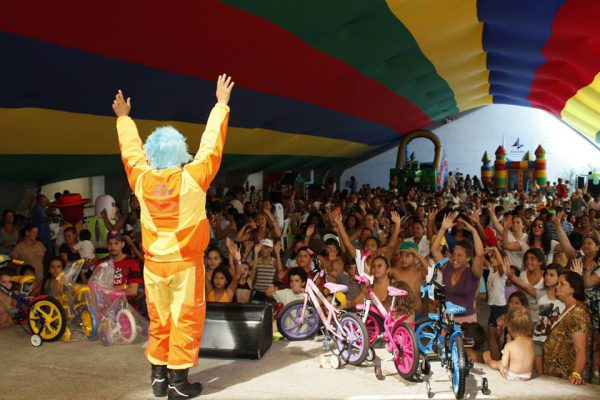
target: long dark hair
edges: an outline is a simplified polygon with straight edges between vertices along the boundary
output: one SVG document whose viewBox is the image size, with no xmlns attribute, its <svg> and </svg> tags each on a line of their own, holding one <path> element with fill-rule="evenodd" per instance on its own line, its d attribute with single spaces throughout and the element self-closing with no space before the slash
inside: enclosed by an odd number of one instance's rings
<svg viewBox="0 0 600 400">
<path fill-rule="evenodd" d="M 540 240 L 541 238 L 542 247 L 544 254 L 548 255 L 551 250 L 551 242 L 552 240 L 545 221 L 541 217 L 536 217 L 530 226 L 529 232 L 527 240 L 529 247 L 534 247 L 535 239 L 533 232 L 534 227 L 537 221 L 541 222 L 543 227 L 543 231 Z"/>
</svg>

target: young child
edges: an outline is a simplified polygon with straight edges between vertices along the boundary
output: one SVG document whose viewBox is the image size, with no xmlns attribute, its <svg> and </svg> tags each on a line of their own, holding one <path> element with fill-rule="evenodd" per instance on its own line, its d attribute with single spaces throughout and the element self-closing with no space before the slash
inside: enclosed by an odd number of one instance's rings
<svg viewBox="0 0 600 400">
<path fill-rule="evenodd" d="M 395 283 L 404 282 L 410 287 L 416 312 L 421 312 L 421 306 L 420 289 L 428 271 L 428 262 L 418 253 L 418 245 L 413 242 L 403 242 L 399 249 L 400 255 L 399 260 L 390 271 L 389 275 Z"/>
<path fill-rule="evenodd" d="M 228 269 L 224 267 L 219 267 L 214 271 L 210 280 L 206 279 L 206 284 L 207 302 L 232 303 L 242 272 L 242 268 L 238 266 L 236 270 L 236 274 L 232 277 Z"/>
<path fill-rule="evenodd" d="M 240 267 L 241 273 L 237 287 L 235 290 L 235 303 L 248 304 L 251 299 L 253 283 L 250 278 L 251 274 L 250 266 L 246 261 L 242 261 L 240 248 L 228 237 L 226 239 L 226 244 L 229 254 L 229 270 L 230 274 L 235 275 L 236 267 L 236 263 Z"/>
<path fill-rule="evenodd" d="M 281 246 L 279 241 L 275 249 L 275 257 L 272 256 L 274 245 L 272 239 L 263 239 L 259 244 L 255 246 L 255 254 L 252 271 L 252 276 L 255 290 L 252 301 L 258 303 L 263 302 L 266 298 L 266 291 L 274 282 L 279 275 L 283 275 L 282 265 L 279 252 Z"/>
<path fill-rule="evenodd" d="M 60 292 L 60 282 L 58 282 L 56 278 L 64 269 L 65 265 L 64 260 L 59 257 L 54 257 L 49 260 L 48 276 L 45 280 L 43 286 L 43 293 L 49 295 Z"/>
<path fill-rule="evenodd" d="M 503 260 L 497 247 L 486 248 L 486 260 L 490 269 L 487 281 L 488 299 L 488 304 L 490 308 L 490 313 L 488 323 L 488 329 L 487 334 L 489 346 L 489 350 L 493 359 L 496 360 L 500 359 L 500 350 L 496 345 L 497 342 L 491 339 L 497 336 L 497 321 L 498 317 L 506 313 L 507 309 L 505 293 L 505 285 L 507 278 L 502 263 L 509 263 L 507 256 Z"/>
<path fill-rule="evenodd" d="M 34 283 L 30 283 L 32 284 L 24 284 L 21 290 L 24 292 L 28 292 L 32 295 L 36 295 L 40 293 L 41 289 L 40 286 L 42 285 L 37 285 Z M 19 275 L 24 276 L 35 276 L 35 271 L 34 267 L 28 264 L 24 264 L 19 270 Z"/>
<path fill-rule="evenodd" d="M 543 276 L 544 282 L 544 289 L 539 289 L 527 283 L 522 279 L 513 274 L 509 274 L 509 279 L 517 286 L 532 297 L 536 298 L 538 311 L 533 333 L 533 338 L 535 345 L 535 365 L 536 373 L 542 374 L 542 351 L 544 343 L 553 325 L 559 318 L 565 308 L 564 303 L 558 299 L 555 293 L 558 283 L 558 279 L 564 270 L 559 264 L 553 263 L 547 266 Z"/>
<path fill-rule="evenodd" d="M 497 317 L 497 328 L 494 332 L 495 336 L 488 336 L 488 346 L 494 346 L 501 352 L 506 343 L 510 342 L 512 339 L 506 327 L 507 314 L 506 313 Z M 528 307 L 528 300 L 526 295 L 520 291 L 516 291 L 507 299 L 507 307 L 508 311 L 519 306 L 524 307 Z M 493 360 L 500 360 L 501 356 L 499 353 L 496 359 L 493 353 L 490 354 Z M 489 343 L 494 342 L 493 345 Z"/>
<path fill-rule="evenodd" d="M 285 305 L 292 301 L 303 299 L 303 295 L 307 280 L 307 275 L 304 269 L 300 267 L 295 267 L 290 270 L 289 275 L 289 288 L 277 290 L 275 286 L 271 286 L 266 292 L 266 295 L 273 298 L 277 303 Z"/>
<path fill-rule="evenodd" d="M 4 329 L 9 327 L 14 323 L 11 316 L 13 305 L 13 301 L 11 297 L 7 295 L 0 291 L 0 329 Z M 11 275 L 7 269 L 3 268 L 4 269 L 0 269 L 0 285 L 10 290 L 12 287 Z"/>
<path fill-rule="evenodd" d="M 80 241 L 73 246 L 75 250 L 79 253 L 80 257 L 87 260 L 91 260 L 95 259 L 95 248 L 91 240 L 91 234 L 89 230 L 83 229 L 80 233 L 79 237 Z"/>
<path fill-rule="evenodd" d="M 509 310 L 507 320 L 508 331 L 513 338 L 513 340 L 505 345 L 503 355 L 501 361 L 492 360 L 489 351 L 484 353 L 483 357 L 486 364 L 491 368 L 499 370 L 502 376 L 509 381 L 526 381 L 530 379 L 533 371 L 535 355 L 535 346 L 532 338 L 531 325 L 531 317 L 528 309 L 520 305 Z"/>
</svg>

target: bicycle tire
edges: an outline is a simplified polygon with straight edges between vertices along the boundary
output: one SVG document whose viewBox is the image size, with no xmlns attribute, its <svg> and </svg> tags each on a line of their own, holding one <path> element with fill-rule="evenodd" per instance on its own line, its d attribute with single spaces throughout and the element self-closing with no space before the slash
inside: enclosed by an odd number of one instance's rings
<svg viewBox="0 0 600 400">
<path fill-rule="evenodd" d="M 277 327 L 280 333 L 288 340 L 293 341 L 305 340 L 314 335 L 317 331 L 321 323 L 320 318 L 315 308 L 311 304 L 307 304 L 305 312 L 309 315 L 304 317 L 303 325 L 297 325 L 297 320 L 300 316 L 304 302 L 303 300 L 296 300 L 287 304 L 281 311 L 277 319 Z M 292 331 L 296 328 L 296 332 Z"/>
<path fill-rule="evenodd" d="M 416 339 L 415 334 L 410 325 L 404 322 L 400 322 L 395 325 L 392 332 L 392 337 L 394 341 L 394 345 L 402 348 L 402 356 L 401 358 L 394 356 L 394 364 L 401 377 L 407 380 L 412 379 L 416 373 L 419 365 L 419 352 Z"/>
<path fill-rule="evenodd" d="M 352 365 L 360 365 L 366 360 L 368 353 L 369 346 L 368 343 L 369 338 L 367 330 L 361 318 L 352 313 L 345 312 L 339 316 L 339 322 L 341 329 L 339 327 L 337 333 L 341 335 L 345 334 L 349 337 L 349 341 L 343 340 L 339 340 L 336 336 L 335 340 L 336 346 L 340 353 L 341 358 L 346 362 Z"/>
<path fill-rule="evenodd" d="M 28 315 L 28 325 L 32 333 L 37 334 L 41 337 L 43 341 L 51 342 L 60 339 L 64 333 L 67 326 L 66 314 L 60 302 L 51 296 L 47 296 L 38 299 L 32 302 L 30 308 Z M 40 325 L 41 311 L 45 314 L 50 314 L 57 319 L 51 324 L 48 322 L 44 321 L 44 325 Z"/>
<path fill-rule="evenodd" d="M 465 353 L 462 336 L 456 336 L 452 341 L 450 346 L 451 362 L 452 360 L 451 367 L 452 384 L 454 395 L 457 400 L 462 400 L 464 396 L 466 385 L 467 366 Z"/>
</svg>

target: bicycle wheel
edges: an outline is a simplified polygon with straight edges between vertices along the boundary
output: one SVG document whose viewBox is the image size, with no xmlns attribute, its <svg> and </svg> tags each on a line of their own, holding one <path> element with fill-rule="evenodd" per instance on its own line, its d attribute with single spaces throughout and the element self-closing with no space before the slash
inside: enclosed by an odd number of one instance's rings
<svg viewBox="0 0 600 400">
<path fill-rule="evenodd" d="M 417 345 L 414 332 L 407 323 L 402 322 L 395 325 L 392 332 L 392 338 L 398 350 L 398 354 L 394 354 L 394 364 L 401 377 L 405 379 L 412 379 L 417 370 L 419 358 Z"/>
<path fill-rule="evenodd" d="M 340 353 L 341 358 L 346 362 L 355 365 L 359 365 L 364 362 L 368 354 L 369 347 L 368 342 L 369 338 L 367 330 L 362 320 L 356 314 L 345 312 L 339 318 L 340 329 L 338 328 L 337 334 L 342 336 L 346 339 L 341 340 L 335 337 L 336 346 Z"/>
<path fill-rule="evenodd" d="M 379 315 L 369 312 L 365 321 L 365 326 L 367 330 L 369 339 L 369 346 L 372 346 L 377 339 L 383 331 L 383 325 L 384 321 Z"/>
<path fill-rule="evenodd" d="M 28 315 L 28 326 L 33 334 L 37 334 L 45 341 L 55 341 L 62 337 L 66 328 L 67 322 L 65 312 L 60 302 L 52 297 L 49 296 L 35 300 L 31 305 Z"/>
<path fill-rule="evenodd" d="M 415 332 L 416 339 L 419 351 L 425 356 L 437 353 L 437 348 L 436 343 L 434 343 L 436 334 L 435 333 L 435 322 L 429 319 L 427 319 L 416 327 Z"/>
<path fill-rule="evenodd" d="M 458 336 L 451 341 L 451 365 L 452 385 L 455 397 L 458 400 L 463 399 L 465 390 L 466 382 L 467 369 L 465 353 L 462 337 Z"/>
<path fill-rule="evenodd" d="M 97 317 L 93 309 L 89 307 L 85 306 L 81 312 L 80 317 L 81 327 L 85 336 L 90 340 L 95 338 L 97 334 L 98 328 L 98 322 Z"/>
<path fill-rule="evenodd" d="M 302 315 L 302 309 L 304 304 L 304 300 L 296 300 L 287 304 L 281 311 L 277 319 L 277 326 L 280 333 L 290 341 L 295 341 L 304 340 L 314 335 L 318 329 L 321 323 L 320 318 L 315 308 L 309 303 L 307 305 L 303 316 Z M 300 321 L 302 317 L 303 318 L 302 324 Z"/>
<path fill-rule="evenodd" d="M 133 315 L 131 311 L 127 309 L 122 309 L 117 313 L 116 320 L 118 324 L 119 334 L 122 340 L 126 343 L 132 343 L 135 339 L 137 335 L 136 323 Z"/>
</svg>

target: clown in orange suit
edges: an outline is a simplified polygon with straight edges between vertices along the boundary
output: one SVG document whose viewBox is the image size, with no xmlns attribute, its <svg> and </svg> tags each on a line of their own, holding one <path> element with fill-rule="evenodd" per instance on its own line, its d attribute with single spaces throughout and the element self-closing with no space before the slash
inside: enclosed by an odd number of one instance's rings
<svg viewBox="0 0 600 400">
<path fill-rule="evenodd" d="M 161 397 L 168 395 L 168 399 L 187 399 L 198 396 L 202 390 L 202 384 L 187 382 L 188 369 L 197 363 L 206 310 L 204 280 L 204 253 L 209 241 L 209 224 L 205 212 L 206 193 L 220 166 L 228 123 L 230 94 L 234 84 L 229 76 L 221 75 L 218 79 L 216 92 L 217 102 L 211 112 L 197 152 L 193 158 L 188 152 L 184 137 L 174 128 L 169 126 L 157 128 L 142 145 L 135 123 L 129 116 L 131 99 L 126 100 L 119 90 L 112 106 L 117 118 L 117 129 L 122 158 L 129 183 L 140 203 L 143 248 L 145 253 L 144 279 L 150 325 L 146 355 L 152 366 L 151 379 L 154 396 Z"/>
</svg>

